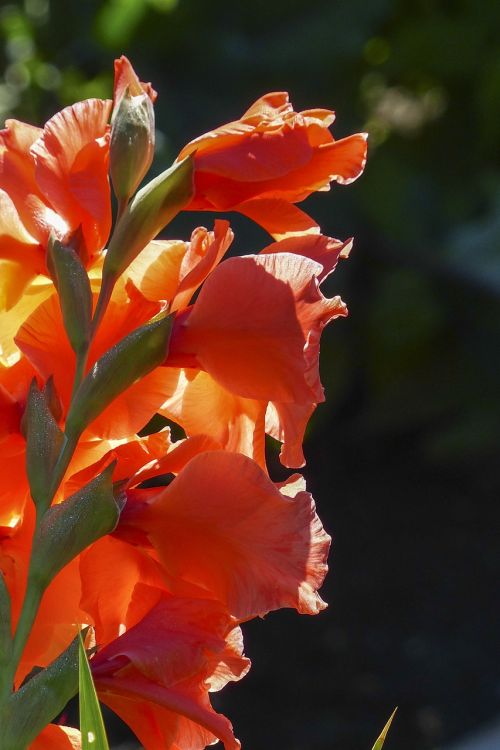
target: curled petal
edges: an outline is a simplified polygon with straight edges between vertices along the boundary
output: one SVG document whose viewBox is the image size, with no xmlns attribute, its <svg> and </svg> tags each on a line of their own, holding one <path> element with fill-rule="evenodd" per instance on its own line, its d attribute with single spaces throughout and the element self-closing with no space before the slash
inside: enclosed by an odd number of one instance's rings
<svg viewBox="0 0 500 750">
<path fill-rule="evenodd" d="M 114 84 L 114 101 L 118 103 L 127 88 L 131 96 L 138 96 L 145 92 L 153 104 L 156 100 L 157 94 L 150 83 L 145 83 L 140 81 L 131 64 L 127 57 L 122 56 L 114 61 L 114 71 L 115 75 Z"/>
<path fill-rule="evenodd" d="M 177 241 L 153 241 L 142 251 L 127 271 L 127 275 L 147 299 L 168 301 L 170 310 L 175 311 L 188 305 L 194 293 L 227 251 L 233 239 L 233 234 L 227 221 L 217 220 L 213 232 L 209 232 L 203 227 L 195 228 L 189 243 Z"/>
<path fill-rule="evenodd" d="M 354 242 L 350 239 L 344 242 L 321 234 L 305 233 L 289 237 L 273 243 L 265 247 L 259 254 L 272 254 L 285 252 L 303 256 L 320 263 L 323 267 L 323 272 L 316 277 L 320 283 L 334 271 L 340 258 L 348 258 Z"/>
<path fill-rule="evenodd" d="M 287 253 L 230 258 L 215 269 L 205 283 L 194 305 L 175 320 L 167 366 L 186 366 L 196 363 L 229 391 L 247 398 L 288 403 L 317 403 L 324 400 L 318 369 L 319 340 L 323 327 L 334 318 L 347 315 L 346 307 L 339 298 L 326 299 L 319 290 L 317 279 L 324 269 L 321 265 L 309 259 Z"/>
<path fill-rule="evenodd" d="M 230 722 L 211 708 L 207 691 L 212 687 L 221 688 L 227 681 L 240 679 L 248 670 L 250 662 L 241 655 L 241 635 L 234 635 L 234 624 L 222 606 L 213 601 L 183 599 L 163 594 L 160 600 L 142 620 L 96 655 L 91 663 L 95 682 L 100 698 L 127 722 L 147 750 L 161 750 L 168 748 L 183 750 L 199 750 L 219 739 L 223 741 L 227 750 L 235 750 L 240 746 L 234 737 Z"/>
<path fill-rule="evenodd" d="M 165 489 L 142 502 L 138 490 L 125 507 L 116 534 L 121 535 L 130 527 L 145 530 L 167 571 L 178 580 L 179 592 L 185 582 L 201 587 L 211 596 L 225 603 L 233 615 L 241 621 L 285 606 L 294 607 L 303 613 L 315 614 L 326 606 L 317 593 L 327 570 L 326 561 L 330 540 L 316 514 L 313 500 L 307 492 L 299 491 L 293 499 L 284 496 L 255 462 L 239 454 L 215 451 L 196 456 Z"/>
<path fill-rule="evenodd" d="M 72 231 L 82 227 L 87 253 L 92 256 L 102 249 L 108 237 L 111 224 L 110 191 L 108 177 L 109 145 L 108 122 L 111 109 L 111 101 L 89 99 L 67 107 L 57 114 L 46 124 L 42 135 L 30 149 L 36 161 L 36 181 L 55 211 L 63 217 Z"/>
</svg>

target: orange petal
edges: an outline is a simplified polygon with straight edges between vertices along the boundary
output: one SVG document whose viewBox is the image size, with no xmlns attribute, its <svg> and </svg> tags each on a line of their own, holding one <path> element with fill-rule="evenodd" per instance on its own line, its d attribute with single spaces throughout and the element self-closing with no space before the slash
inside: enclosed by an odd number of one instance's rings
<svg viewBox="0 0 500 750">
<path fill-rule="evenodd" d="M 220 127 L 194 140 L 183 149 L 179 158 L 193 153 L 195 164 L 195 194 L 189 208 L 195 210 L 238 210 L 241 203 L 263 199 L 283 199 L 292 203 L 299 202 L 315 191 L 328 189 L 331 180 L 346 184 L 355 179 L 363 171 L 366 155 L 366 134 L 357 134 L 335 142 L 328 128 L 334 120 L 335 114 L 329 110 L 313 109 L 298 113 L 294 112 L 286 94 L 279 92 L 262 97 L 239 120 Z M 280 228 L 272 234 L 284 235 L 284 229 Z"/>
<path fill-rule="evenodd" d="M 66 409 L 69 403 L 75 367 L 75 357 L 65 333 L 58 299 L 55 293 L 35 310 L 24 323 L 15 339 L 16 343 L 44 379 L 53 374 L 56 388 Z M 159 370 L 155 370 L 118 397 L 95 421 L 90 427 L 90 433 L 105 438 L 119 438 L 133 434 L 142 428 L 156 412 L 161 403 L 171 394 L 164 386 L 164 381 Z M 88 368 L 111 347 L 133 330 L 146 322 L 159 311 L 159 305 L 132 294 L 120 302 L 112 300 L 105 318 L 91 347 L 88 362 Z"/>
<path fill-rule="evenodd" d="M 251 219 L 261 226 L 277 240 L 298 234 L 303 235 L 307 233 L 315 236 L 319 235 L 320 229 L 316 222 L 306 213 L 295 205 L 279 198 L 257 198 L 239 204 L 233 208 Z"/>
<path fill-rule="evenodd" d="M 24 289 L 31 279 L 44 269 L 45 265 L 42 251 L 37 240 L 30 235 L 21 221 L 16 207 L 11 198 L 4 190 L 0 189 L 0 268 L 1 272 L 0 285 L 0 309 L 7 310 L 13 306 L 20 298 Z"/>
<path fill-rule="evenodd" d="M 173 420 L 182 426 L 188 436 L 209 435 L 221 447 L 229 451 L 238 452 L 253 458 L 265 469 L 264 421 L 265 403 L 250 399 L 246 399 L 229 392 L 220 385 L 207 373 L 202 371 L 179 370 L 177 386 L 171 397 L 165 401 L 159 409 L 159 413 Z"/>
<path fill-rule="evenodd" d="M 319 379 L 318 366 L 319 341 L 322 328 L 335 317 L 346 315 L 346 308 L 339 298 L 325 299 L 318 289 L 317 277 L 323 270 L 321 265 L 309 259 L 286 253 L 230 258 L 215 269 L 205 283 L 194 306 L 175 321 L 167 365 L 180 366 L 194 360 L 226 389 L 238 395 L 259 400 L 302 403 L 318 402 L 324 399 Z"/>
<path fill-rule="evenodd" d="M 96 634 L 96 640 L 101 646 L 109 643 L 145 616 L 151 605 L 147 595 L 136 601 L 131 619 L 130 607 L 133 593 L 138 584 L 153 587 L 161 591 L 165 586 L 161 568 L 157 562 L 136 547 L 106 535 L 81 554 L 80 559 L 80 567 L 82 594 L 80 605 L 94 623 Z M 112 569 L 113 575 L 109 574 Z"/>
<path fill-rule="evenodd" d="M 155 547 L 166 570 L 177 579 L 180 594 L 184 582 L 196 585 L 226 605 L 233 616 L 243 620 L 283 607 L 294 607 L 304 613 L 315 614 L 326 606 L 317 593 L 327 570 L 326 561 L 330 540 L 316 514 L 313 500 L 307 492 L 298 491 L 293 499 L 284 496 L 255 462 L 239 454 L 215 451 L 196 456 L 166 488 L 141 503 L 139 489 L 125 506 L 116 534 L 122 534 L 128 526 L 143 529 Z"/>
<path fill-rule="evenodd" d="M 114 82 L 114 99 L 115 105 L 122 97 L 127 87 L 131 96 L 136 96 L 140 95 L 144 92 L 149 96 L 150 100 L 154 103 L 157 97 L 157 93 L 153 88 L 151 83 L 145 83 L 140 81 L 131 64 L 127 57 L 122 56 L 114 61 L 114 71 L 115 75 Z"/>
<path fill-rule="evenodd" d="M 91 664 L 99 697 L 129 724 L 146 750 L 161 750 L 168 748 L 182 750 L 199 750 L 221 738 L 227 750 L 237 750 L 239 743 L 235 740 L 230 722 L 212 709 L 208 697 L 210 685 L 220 687 L 229 679 L 239 679 L 248 671 L 249 663 L 239 653 L 233 633 L 233 623 L 221 606 L 213 601 L 180 599 L 164 595 L 155 607 L 134 627 L 95 656 Z"/>
<path fill-rule="evenodd" d="M 67 727 L 60 725 L 50 724 L 44 728 L 39 736 L 29 745 L 29 750 L 81 750 L 81 736 L 80 731 L 71 727 Z"/>
<path fill-rule="evenodd" d="M 300 404 L 276 403 L 270 402 L 266 414 L 266 433 L 282 443 L 280 455 L 280 460 L 283 465 L 290 468 L 301 468 L 305 463 L 302 445 L 307 424 L 316 406 L 316 403 Z"/>
<path fill-rule="evenodd" d="M 321 234 L 316 234 L 306 233 L 283 239 L 269 245 L 262 250 L 259 254 L 272 254 L 282 252 L 287 252 L 307 257 L 319 263 L 323 266 L 323 272 L 317 277 L 320 284 L 331 273 L 335 270 L 339 258 L 347 258 L 352 248 L 353 241 L 350 239 L 344 242 Z"/>
<path fill-rule="evenodd" d="M 111 108 L 111 101 L 89 99 L 67 107 L 53 117 L 45 126 L 43 135 L 31 148 L 36 161 L 36 179 L 41 189 L 55 211 L 63 217 L 73 231 L 82 226 L 87 252 L 91 256 L 102 249 L 108 237 L 111 224 L 110 191 L 108 177 L 109 136 L 107 124 Z"/>
<path fill-rule="evenodd" d="M 166 241 L 154 240 L 145 247 L 126 271 L 126 275 L 147 299 L 154 301 L 164 300 L 168 302 L 172 300 L 178 287 L 180 278 L 182 261 L 189 247 L 189 243 L 178 240 Z"/>
</svg>

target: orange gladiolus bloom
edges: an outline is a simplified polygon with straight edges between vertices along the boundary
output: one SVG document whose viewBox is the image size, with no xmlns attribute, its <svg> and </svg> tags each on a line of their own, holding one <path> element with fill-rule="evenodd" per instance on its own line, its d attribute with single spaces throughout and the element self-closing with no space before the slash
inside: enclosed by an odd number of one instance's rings
<svg viewBox="0 0 500 750">
<path fill-rule="evenodd" d="M 89 99 L 66 108 L 50 119 L 42 130 L 15 120 L 7 120 L 5 129 L 0 132 L 0 306 L 7 309 L 17 302 L 27 283 L 38 274 L 46 274 L 45 251 L 50 233 L 63 242 L 69 242 L 78 231 L 77 246 L 80 254 L 86 262 L 103 249 L 111 228 L 111 211 L 108 172 L 109 141 L 108 122 L 111 109 L 111 101 Z"/>
<path fill-rule="evenodd" d="M 115 534 L 144 545 L 143 536 L 133 536 L 134 529 L 138 529 L 155 549 L 170 579 L 170 585 L 177 594 L 185 595 L 184 585 L 200 587 L 208 596 L 222 602 L 236 618 L 245 620 L 282 607 L 293 607 L 302 613 L 315 614 L 326 606 L 317 593 L 327 571 L 326 562 L 330 541 L 315 512 L 314 502 L 295 476 L 282 487 L 276 487 L 254 461 L 240 454 L 217 451 L 196 455 L 170 484 L 161 490 L 131 490 Z"/>
<path fill-rule="evenodd" d="M 210 705 L 208 692 L 220 690 L 228 681 L 238 680 L 246 674 L 251 663 L 242 656 L 241 633 L 222 606 L 214 601 L 177 598 L 158 590 L 156 602 L 148 614 L 133 627 L 97 654 L 91 663 L 95 683 L 100 699 L 125 720 L 133 730 L 146 750 L 163 750 L 168 747 L 183 750 L 199 750 L 221 739 L 227 750 L 237 750 L 240 745 L 234 737 L 231 724 L 223 715 L 216 713 Z M 140 586 L 133 595 L 136 601 L 149 594 Z"/>
<path fill-rule="evenodd" d="M 335 113 L 328 110 L 316 109 L 295 113 L 286 92 L 269 93 L 257 100 L 239 120 L 229 123 L 195 139 L 185 146 L 179 155 L 178 161 L 192 153 L 195 165 L 195 194 L 188 208 L 193 210 L 238 211 L 248 216 L 277 237 L 304 231 L 319 231 L 315 222 L 292 204 L 302 201 L 314 191 L 328 190 L 331 180 L 348 185 L 362 173 L 366 158 L 366 133 L 356 134 L 336 141 L 328 130 L 335 118 Z"/>
<path fill-rule="evenodd" d="M 281 462 L 290 468 L 303 465 L 302 441 L 307 421 L 324 396 L 319 374 L 319 342 L 324 325 L 348 312 L 340 297 L 326 298 L 319 287 L 352 245 L 321 235 L 315 222 L 295 205 L 315 191 L 328 190 L 332 181 L 346 184 L 357 178 L 365 166 L 366 136 L 360 133 L 335 141 L 329 130 L 335 113 L 318 109 L 296 113 L 284 92 L 263 96 L 239 119 L 189 142 L 177 159 L 193 156 L 195 192 L 189 210 L 239 211 L 262 225 L 276 240 L 256 254 L 222 260 L 234 239 L 228 221 L 217 220 L 211 232 L 199 226 L 188 240 L 152 240 L 117 280 L 106 311 L 78 363 L 89 371 L 108 350 L 159 313 L 169 312 L 174 320 L 167 356 L 161 348 L 163 363 L 110 402 L 82 434 L 70 460 L 67 441 L 59 465 L 67 468 L 52 503 L 61 503 L 112 464 L 120 516 L 115 531 L 90 543 L 55 576 L 45 590 L 15 675 L 16 687 L 35 666 L 46 666 L 68 646 L 78 625 L 93 625 L 98 649 L 90 662 L 100 698 L 128 723 L 147 750 L 198 750 L 221 739 L 227 750 L 239 750 L 230 722 L 212 709 L 208 694 L 245 675 L 250 665 L 244 656 L 239 623 L 286 606 L 311 615 L 327 607 L 318 592 L 325 578 L 330 541 L 300 474 L 277 485 L 266 472 L 265 433 L 282 442 Z M 29 501 L 25 427 L 21 422 L 32 379 L 51 394 L 51 408 L 62 431 L 73 394 L 76 357 L 66 333 L 60 303 L 44 260 L 50 235 L 72 246 L 88 270 L 95 305 L 100 283 L 102 255 L 112 225 L 108 161 L 121 218 L 134 209 L 128 202 L 150 166 L 154 148 L 154 88 L 140 81 L 128 60 L 124 56 L 115 62 L 114 106 L 110 136 L 111 101 L 93 99 L 65 108 L 40 129 L 10 119 L 0 135 L 0 343 L 0 569 L 10 596 L 14 631 L 22 611 L 35 525 L 35 505 Z M 78 750 L 81 737 L 76 730 L 49 724 L 31 746 L 32 750 Z M 173 443 L 169 427 L 144 437 L 141 430 L 157 412 L 183 427 L 187 438 Z M 128 147 L 136 136 L 137 153 Z"/>
<path fill-rule="evenodd" d="M 298 466 L 304 464 L 300 446 L 306 424 L 317 403 L 325 400 L 318 372 L 319 342 L 322 329 L 330 320 L 348 313 L 340 298 L 326 299 L 319 290 L 319 280 L 325 277 L 330 269 L 308 258 L 286 252 L 272 252 L 267 254 L 229 259 L 215 269 L 205 283 L 194 305 L 177 314 L 166 365 L 204 370 L 224 389 L 239 398 L 234 408 L 240 411 L 242 398 L 258 401 L 263 405 L 256 419 L 262 418 L 270 402 L 274 405 L 268 416 L 269 432 L 285 442 L 282 458 L 285 465 Z M 334 265 L 339 254 L 331 254 L 326 256 Z M 168 401 L 162 409 L 169 411 Z"/>
</svg>

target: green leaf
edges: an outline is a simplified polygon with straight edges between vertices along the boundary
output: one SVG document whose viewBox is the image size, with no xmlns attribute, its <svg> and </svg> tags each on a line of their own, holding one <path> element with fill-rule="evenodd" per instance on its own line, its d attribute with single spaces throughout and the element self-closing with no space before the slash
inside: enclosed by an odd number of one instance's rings
<svg viewBox="0 0 500 750">
<path fill-rule="evenodd" d="M 378 738 L 373 746 L 372 750 L 381 750 L 383 746 L 388 732 L 392 722 L 398 708 L 396 707 L 388 720 Z"/>
<path fill-rule="evenodd" d="M 162 315 L 151 322 L 133 331 L 104 354 L 94 365 L 78 389 L 69 412 L 66 423 L 66 434 L 73 439 L 77 438 L 88 425 L 121 393 L 139 379 L 143 377 L 163 362 L 167 355 L 172 322 L 172 316 Z"/>
<path fill-rule="evenodd" d="M 51 499 L 50 495 L 54 470 L 63 442 L 63 434 L 58 426 L 47 401 L 47 395 L 39 389 L 34 378 L 29 391 L 26 409 L 23 417 L 22 426 L 27 439 L 26 452 L 26 466 L 28 479 L 33 500 L 39 511 L 44 512 L 50 503 Z"/>
<path fill-rule="evenodd" d="M 115 466 L 114 462 L 83 488 L 61 503 L 53 506 L 46 512 L 34 536 L 30 579 L 34 579 L 42 589 L 47 586 L 59 571 L 92 543 L 114 529 L 119 519 L 119 509 L 113 493 L 112 474 Z"/>
<path fill-rule="evenodd" d="M 49 723 L 63 710 L 67 703 L 78 691 L 78 658 L 79 640 L 81 636 L 77 636 L 63 653 L 48 666 L 30 679 L 16 692 L 11 695 L 2 718 L 2 750 L 19 750 L 29 745 L 43 729 Z"/>
<path fill-rule="evenodd" d="M 66 246 L 51 237 L 48 248 L 48 264 L 58 292 L 60 305 L 65 328 L 70 343 L 74 351 L 78 353 L 85 351 L 88 346 L 90 338 L 92 311 L 92 294 L 89 279 L 84 266 L 79 256 L 72 247 Z"/>
<path fill-rule="evenodd" d="M 89 664 L 82 637 L 80 634 L 79 643 L 79 695 L 80 729 L 82 737 L 82 750 L 109 750 L 109 747 L 99 702 L 97 696 Z"/>
</svg>

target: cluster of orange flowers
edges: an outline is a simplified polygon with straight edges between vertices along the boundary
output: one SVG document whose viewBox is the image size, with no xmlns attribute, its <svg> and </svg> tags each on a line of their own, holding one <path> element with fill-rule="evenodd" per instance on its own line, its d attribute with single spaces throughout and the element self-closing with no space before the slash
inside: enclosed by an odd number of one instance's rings
<svg viewBox="0 0 500 750">
<path fill-rule="evenodd" d="M 13 634 L 18 628 L 30 584 L 41 591 L 12 676 L 19 695 L 44 673 L 25 681 L 35 667 L 49 666 L 74 641 L 76 624 L 92 626 L 97 650 L 90 663 L 99 698 L 127 722 L 147 750 L 202 748 L 220 738 L 228 750 L 239 747 L 228 719 L 213 710 L 208 694 L 245 675 L 250 662 L 244 657 L 240 623 L 285 606 L 313 615 L 326 606 L 317 592 L 324 579 L 329 541 L 300 474 L 276 485 L 269 477 L 265 457 L 266 433 L 282 443 L 281 462 L 292 469 L 303 465 L 302 440 L 310 415 L 324 398 L 317 365 L 322 327 L 347 311 L 340 298 L 325 299 L 319 287 L 351 245 L 323 235 L 314 221 L 295 205 L 317 190 L 328 190 L 331 181 L 347 184 L 358 177 L 365 164 L 366 140 L 362 133 L 336 141 L 328 131 L 335 114 L 319 109 L 295 113 L 285 92 L 264 95 L 240 118 L 192 141 L 182 150 L 172 168 L 136 192 L 151 163 L 154 149 L 154 89 L 140 82 L 126 57 L 116 61 L 114 101 L 90 99 L 61 110 L 41 129 L 10 119 L 0 134 L 0 578 L 0 614 L 11 616 Z M 153 239 L 179 210 L 238 211 L 267 229 L 273 241 L 255 254 L 222 260 L 234 240 L 228 220 L 217 219 L 212 231 L 196 228 L 189 241 Z M 26 743 L 37 750 L 81 747 L 78 730 L 52 724 L 60 706 Z M 142 437 L 139 433 L 157 413 L 183 428 L 187 438 L 173 441 L 168 427 Z M 107 487 L 112 494 L 117 516 L 99 529 L 90 529 Z M 0 628 L 0 663 L 9 665 L 11 628 Z M 167 322 L 169 329 L 161 346 L 140 337 Z M 85 283 L 90 291 L 93 324 L 84 325 Z M 110 172 L 119 209 L 113 232 Z M 73 263 L 66 277 L 64 263 Z"/>
</svg>

